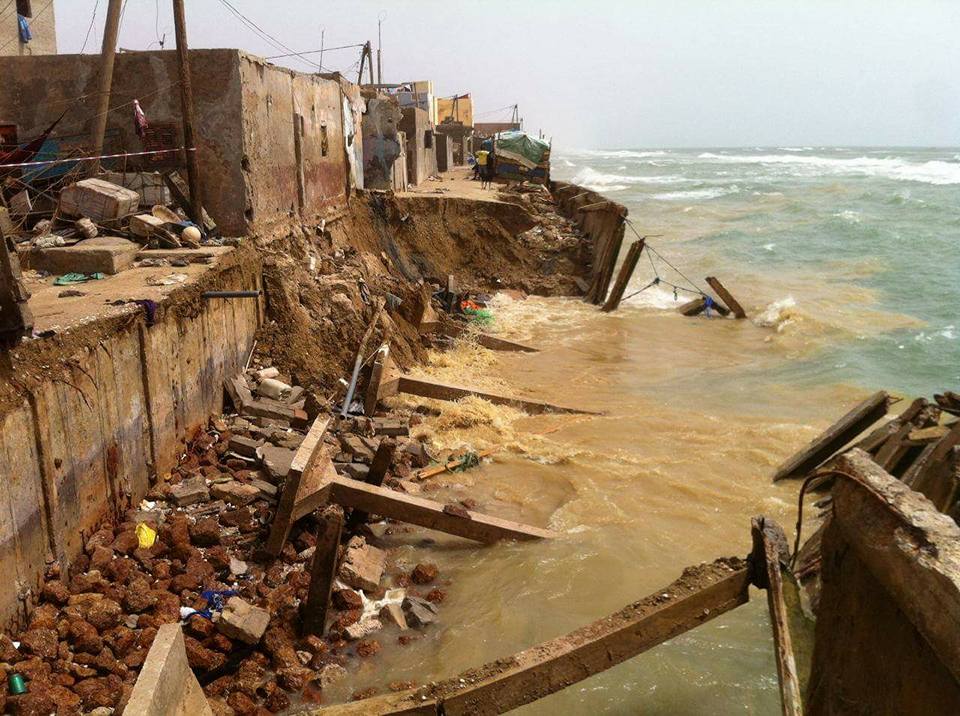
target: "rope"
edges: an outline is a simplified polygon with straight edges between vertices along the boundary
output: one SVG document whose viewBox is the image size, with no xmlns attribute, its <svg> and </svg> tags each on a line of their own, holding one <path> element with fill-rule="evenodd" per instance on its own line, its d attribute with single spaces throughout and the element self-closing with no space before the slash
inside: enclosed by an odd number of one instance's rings
<svg viewBox="0 0 960 716">
<path fill-rule="evenodd" d="M 663 284 L 672 288 L 674 293 L 674 299 L 677 300 L 677 292 L 682 291 L 703 297 L 708 303 L 708 309 L 712 304 L 711 297 L 650 245 L 647 241 L 648 238 L 656 237 L 662 235 L 641 235 L 629 220 L 625 218 L 626 223 L 639 239 L 643 240 L 649 261 L 654 274 L 654 279 L 641 288 L 625 296 L 621 301 L 625 301 L 654 286 Z M 653 259 L 654 255 L 668 266 L 690 284 L 693 288 L 681 286 L 666 280 L 661 276 Z"/>
<path fill-rule="evenodd" d="M 16 164 L 6 164 L 0 165 L 0 169 L 5 170 L 11 168 L 35 166 L 45 166 L 66 163 L 107 159 L 122 158 L 173 153 L 184 151 L 195 152 L 195 148 L 180 147 L 175 149 L 157 150 L 140 152 L 81 157 L 70 157 L 61 159 L 18 163 Z"/>
</svg>

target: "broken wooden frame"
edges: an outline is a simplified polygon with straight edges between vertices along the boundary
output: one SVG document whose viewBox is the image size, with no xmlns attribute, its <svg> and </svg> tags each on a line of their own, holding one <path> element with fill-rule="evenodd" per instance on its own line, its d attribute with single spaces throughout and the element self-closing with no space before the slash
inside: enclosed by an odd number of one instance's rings
<svg viewBox="0 0 960 716">
<path fill-rule="evenodd" d="M 635 269 L 645 245 L 645 239 L 642 238 L 637 241 L 633 242 L 629 248 L 613 288 L 610 293 L 601 309 L 604 312 L 611 312 L 616 310 L 619 306 L 630 279 Z"/>
</svg>

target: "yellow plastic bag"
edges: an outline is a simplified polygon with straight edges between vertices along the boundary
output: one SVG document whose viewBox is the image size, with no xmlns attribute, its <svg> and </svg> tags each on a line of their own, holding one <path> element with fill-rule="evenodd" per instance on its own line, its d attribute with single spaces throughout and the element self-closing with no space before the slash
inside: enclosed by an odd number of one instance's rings
<svg viewBox="0 0 960 716">
<path fill-rule="evenodd" d="M 139 523 L 136 528 L 135 531 L 139 541 L 139 547 L 143 549 L 148 549 L 155 544 L 157 536 L 157 532 L 145 523 Z"/>
</svg>

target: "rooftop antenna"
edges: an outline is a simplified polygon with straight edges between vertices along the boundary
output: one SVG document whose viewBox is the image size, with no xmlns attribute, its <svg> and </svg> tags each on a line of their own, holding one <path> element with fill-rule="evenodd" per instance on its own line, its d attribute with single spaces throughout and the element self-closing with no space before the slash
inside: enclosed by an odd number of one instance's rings
<svg viewBox="0 0 960 716">
<path fill-rule="evenodd" d="M 323 69 L 323 59 L 324 45 L 325 31 L 325 27 L 321 27 L 321 39 L 319 57 L 319 63 L 321 73 Z"/>
</svg>

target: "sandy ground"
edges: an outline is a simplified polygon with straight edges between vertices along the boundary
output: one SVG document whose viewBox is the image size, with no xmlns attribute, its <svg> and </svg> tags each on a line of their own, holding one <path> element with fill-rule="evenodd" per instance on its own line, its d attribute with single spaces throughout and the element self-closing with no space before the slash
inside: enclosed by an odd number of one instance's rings
<svg viewBox="0 0 960 716">
<path fill-rule="evenodd" d="M 430 195 L 434 196 L 438 195 L 484 201 L 499 202 L 498 185 L 491 189 L 481 189 L 481 181 L 472 181 L 473 171 L 472 167 L 456 167 L 451 171 L 438 175 L 440 179 L 429 179 L 419 185 L 413 186 L 408 192 L 398 192 L 397 196 L 404 197 Z"/>
<path fill-rule="evenodd" d="M 174 290 L 195 280 L 217 264 L 191 264 L 185 267 L 174 266 L 133 268 L 103 279 L 75 285 L 60 286 L 54 285 L 55 275 L 40 277 L 36 272 L 28 271 L 24 274 L 26 288 L 31 294 L 29 305 L 34 317 L 34 330 L 38 333 L 49 330 L 61 332 L 96 319 L 142 310 L 137 304 L 111 305 L 116 300 L 150 299 L 159 303 Z M 234 250 L 230 247 L 208 247 L 193 253 L 211 254 L 218 258 Z M 163 279 L 175 274 L 186 275 L 184 280 L 158 286 L 150 285 L 151 280 Z M 168 256 L 172 252 L 144 251 L 139 255 L 145 258 L 153 255 Z M 61 293 L 70 290 L 81 291 L 83 296 L 60 297 Z"/>
</svg>

